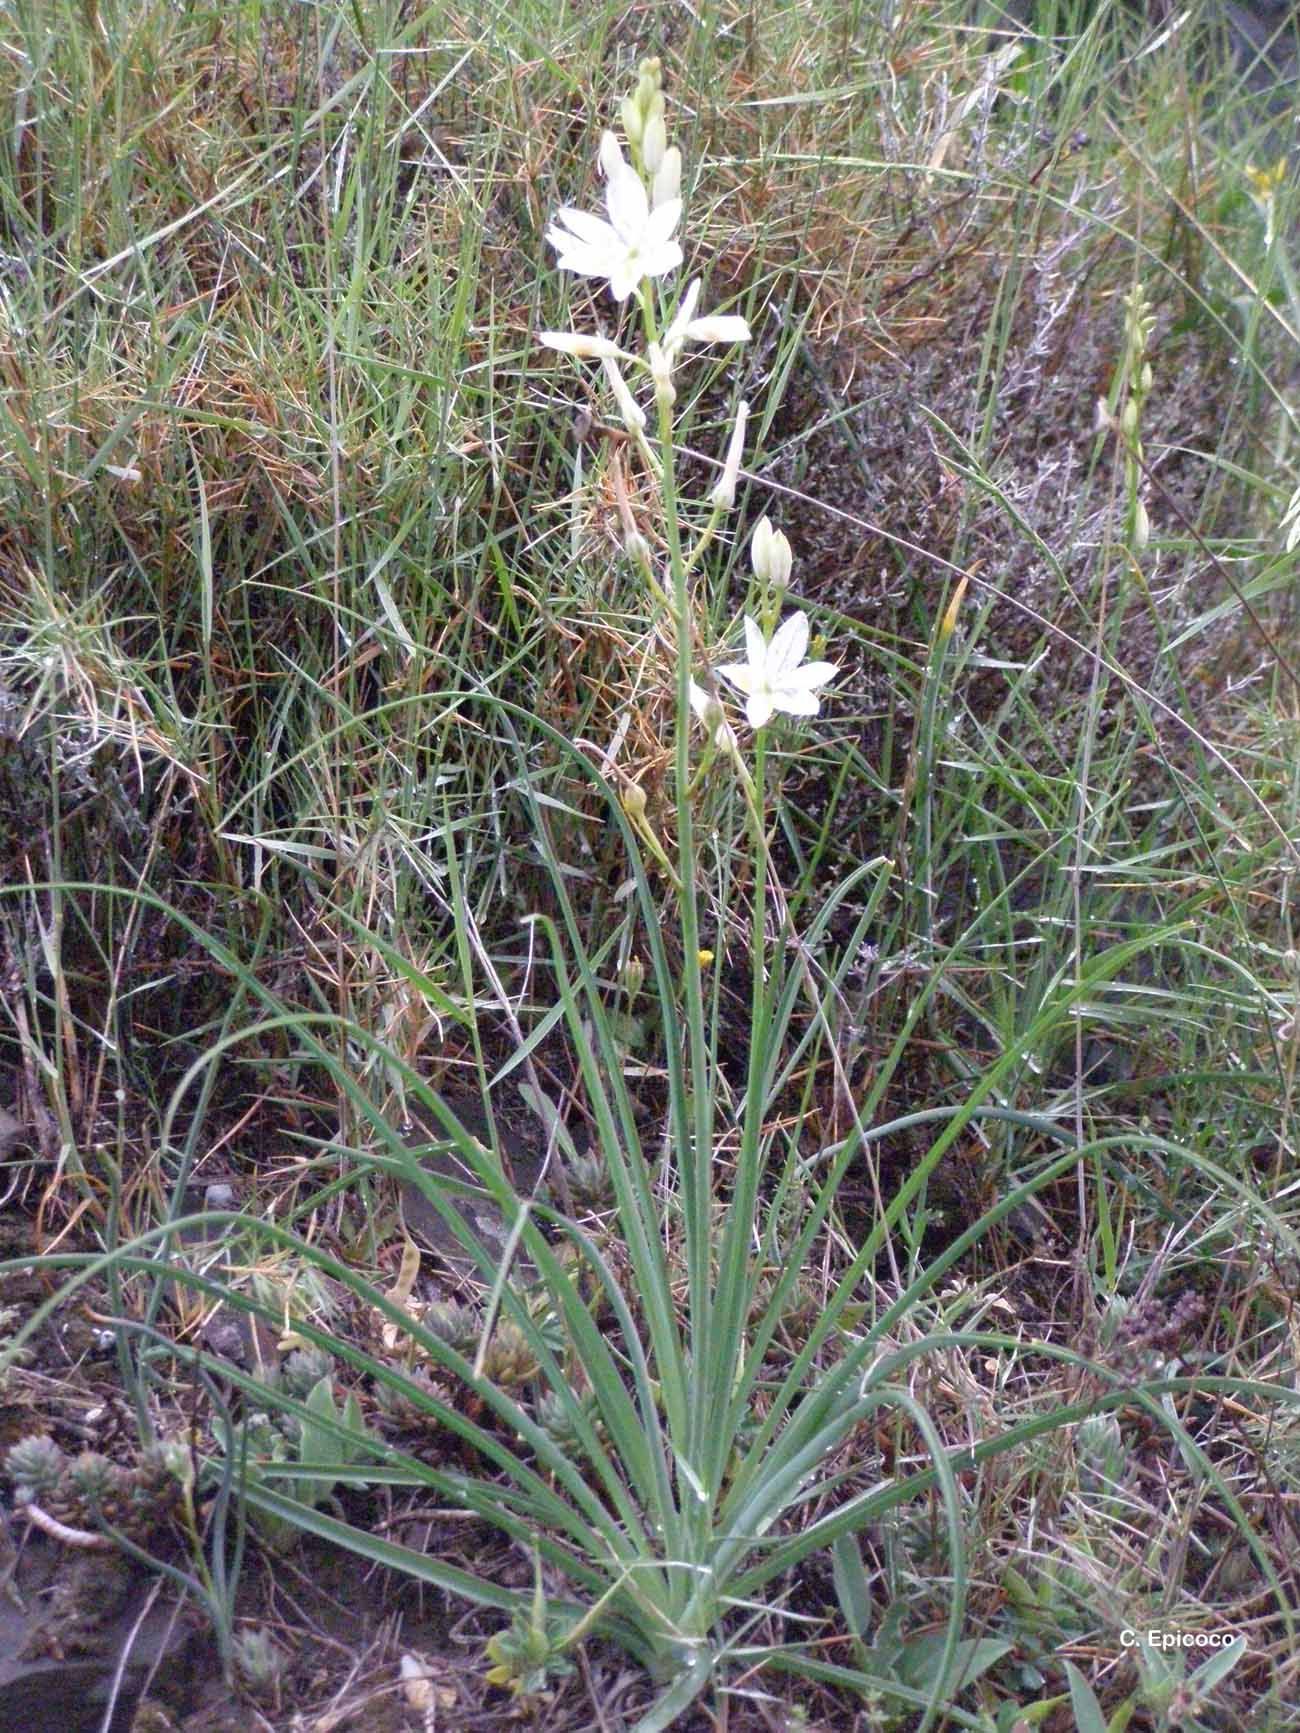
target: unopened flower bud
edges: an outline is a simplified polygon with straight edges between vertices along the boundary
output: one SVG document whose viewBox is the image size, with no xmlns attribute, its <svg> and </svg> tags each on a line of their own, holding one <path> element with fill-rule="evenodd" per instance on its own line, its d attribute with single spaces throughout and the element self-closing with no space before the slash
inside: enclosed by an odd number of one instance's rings
<svg viewBox="0 0 1300 1733">
<path fill-rule="evenodd" d="M 727 721 L 725 710 L 718 699 L 692 679 L 689 684 L 689 698 L 692 711 L 700 721 L 708 738 L 715 747 L 725 749 L 735 745 L 735 735 Z"/>
<path fill-rule="evenodd" d="M 190 1451 L 179 1439 L 169 1439 L 161 1442 L 157 1448 L 157 1460 L 164 1470 L 184 1486 L 189 1485 L 193 1477 L 193 1461 Z"/>
<path fill-rule="evenodd" d="M 778 591 L 784 591 L 788 586 L 792 568 L 792 550 L 784 533 L 774 530 L 768 517 L 764 516 L 759 522 L 751 542 L 751 562 L 756 578 Z"/>
<path fill-rule="evenodd" d="M 729 344 L 750 341 L 752 336 L 748 323 L 743 317 L 732 315 L 712 315 L 691 320 L 684 334 L 691 342 Z"/>
<path fill-rule="evenodd" d="M 624 811 L 635 825 L 644 822 L 647 809 L 647 797 L 643 788 L 637 783 L 632 782 L 621 792 L 620 801 Z"/>
<path fill-rule="evenodd" d="M 620 108 L 620 115 L 625 133 L 630 143 L 635 145 L 640 143 L 643 135 L 643 121 L 641 109 L 634 96 L 623 99 Z"/>
<path fill-rule="evenodd" d="M 654 175 L 662 166 L 667 147 L 666 126 L 663 116 L 652 114 L 646 121 L 641 142 L 643 163 L 647 172 Z"/>
<path fill-rule="evenodd" d="M 655 172 L 652 191 L 652 204 L 655 209 L 681 195 L 682 157 L 679 147 L 669 146 L 664 152 L 661 164 Z"/>
<path fill-rule="evenodd" d="M 596 335 L 573 332 L 542 331 L 538 335 L 538 342 L 562 354 L 585 359 L 628 358 L 623 350 L 612 340 Z"/>
<path fill-rule="evenodd" d="M 734 504 L 735 493 L 743 450 L 745 429 L 749 413 L 748 401 L 740 400 L 721 476 L 711 493 L 713 505 L 729 510 Z"/>
<path fill-rule="evenodd" d="M 1139 376 L 1139 387 L 1142 393 L 1146 394 L 1150 392 L 1153 386 L 1154 375 L 1150 363 L 1144 363 Z"/>
<path fill-rule="evenodd" d="M 605 373 L 618 405 L 620 415 L 628 431 L 634 433 L 645 429 L 646 422 L 645 413 L 636 402 L 628 386 L 613 359 L 603 356 L 602 362 Z"/>
<path fill-rule="evenodd" d="M 1146 548 L 1150 539 L 1150 521 L 1144 504 L 1140 499 L 1135 502 L 1133 518 L 1133 532 L 1132 539 L 1134 550 L 1140 551 Z"/>
<path fill-rule="evenodd" d="M 651 564 L 651 553 L 649 543 L 643 534 L 634 530 L 627 535 L 624 542 L 624 550 L 628 558 L 645 571 L 649 571 Z"/>
<path fill-rule="evenodd" d="M 660 96 L 661 74 L 660 61 L 656 58 L 643 61 L 640 70 L 640 74 L 633 99 L 636 103 L 641 115 L 643 122 L 650 117 L 656 96 Z"/>
<path fill-rule="evenodd" d="M 671 407 L 675 401 L 676 395 L 672 382 L 672 364 L 670 356 L 659 343 L 653 342 L 648 345 L 647 359 L 654 385 L 657 402 L 664 407 Z"/>
<path fill-rule="evenodd" d="M 1130 397 L 1125 403 L 1121 416 L 1121 425 L 1123 432 L 1127 435 L 1132 435 L 1136 430 L 1138 422 L 1138 416 L 1137 403 Z"/>
<path fill-rule="evenodd" d="M 639 995 L 645 980 L 645 964 L 639 957 L 633 956 L 626 962 L 622 971 L 622 984 L 630 999 L 634 999 Z"/>
</svg>

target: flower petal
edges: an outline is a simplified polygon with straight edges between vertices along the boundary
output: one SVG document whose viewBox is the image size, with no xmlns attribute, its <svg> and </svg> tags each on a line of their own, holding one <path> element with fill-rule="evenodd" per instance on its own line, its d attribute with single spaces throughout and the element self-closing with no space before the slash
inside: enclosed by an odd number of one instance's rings
<svg viewBox="0 0 1300 1733">
<path fill-rule="evenodd" d="M 822 685 L 834 678 L 839 673 L 839 666 L 828 662 L 817 661 L 802 665 L 784 674 L 780 682 L 783 686 L 796 685 L 809 689 Z"/>
<path fill-rule="evenodd" d="M 766 725 L 774 713 L 774 703 L 771 695 L 765 690 L 749 696 L 746 706 L 746 716 L 752 728 L 758 729 Z"/>
<path fill-rule="evenodd" d="M 682 212 L 682 202 L 680 197 L 666 201 L 658 206 L 642 221 L 647 245 L 658 245 L 668 241 L 674 233 Z M 633 175 L 634 179 L 644 198 L 644 191 L 638 178 Z"/>
<path fill-rule="evenodd" d="M 566 228 L 572 236 L 591 246 L 622 246 L 616 230 L 602 218 L 573 207 L 564 207 L 558 212 L 555 222 L 547 235 L 558 246 Z M 564 225 L 564 229 L 559 228 L 560 223 Z"/>
<path fill-rule="evenodd" d="M 812 716 L 818 714 L 820 707 L 820 700 L 815 693 L 798 687 L 781 683 L 772 690 L 771 701 L 774 707 L 791 715 Z"/>
<path fill-rule="evenodd" d="M 616 258 L 609 260 L 604 271 L 589 274 L 607 277 L 611 296 L 619 302 L 625 301 L 636 289 L 643 274 L 640 264 L 631 262 L 626 255 L 620 255 Z"/>
<path fill-rule="evenodd" d="M 760 627 L 752 617 L 745 615 L 743 621 L 747 658 L 751 667 L 758 670 L 766 669 L 768 660 L 768 647 Z"/>
<path fill-rule="evenodd" d="M 641 245 L 646 238 L 650 221 L 648 198 L 641 178 L 625 163 L 621 169 L 611 176 L 607 187 L 606 202 L 611 224 L 623 242 L 630 247 Z"/>
<path fill-rule="evenodd" d="M 683 334 L 686 341 L 698 343 L 734 343 L 751 341 L 751 332 L 746 320 L 738 316 L 706 316 L 686 323 Z"/>
<path fill-rule="evenodd" d="M 653 250 L 644 250 L 639 254 L 641 275 L 652 277 L 663 275 L 677 268 L 683 262 L 683 253 L 679 244 L 673 241 L 658 244 Z"/>
<path fill-rule="evenodd" d="M 774 684 L 778 684 L 784 674 L 796 668 L 806 654 L 809 638 L 809 625 L 807 615 L 801 611 L 796 611 L 783 622 L 775 634 L 768 649 L 768 664 Z"/>
<path fill-rule="evenodd" d="M 753 667 L 747 663 L 719 666 L 714 673 L 728 682 L 743 694 L 749 695 L 754 688 L 756 676 Z"/>
<path fill-rule="evenodd" d="M 574 272 L 580 275 L 597 278 L 607 278 L 614 267 L 614 262 L 607 251 L 589 247 L 575 241 L 570 245 L 560 249 L 557 254 L 557 268 Z"/>
</svg>

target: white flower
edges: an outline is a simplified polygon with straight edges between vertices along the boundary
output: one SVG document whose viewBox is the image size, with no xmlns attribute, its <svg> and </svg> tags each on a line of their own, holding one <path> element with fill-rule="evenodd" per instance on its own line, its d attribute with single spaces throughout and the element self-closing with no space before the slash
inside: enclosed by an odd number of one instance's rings
<svg viewBox="0 0 1300 1733">
<path fill-rule="evenodd" d="M 721 703 L 692 679 L 689 683 L 689 696 L 692 710 L 703 726 L 716 748 L 726 750 L 737 744 L 735 734 L 727 722 Z"/>
<path fill-rule="evenodd" d="M 589 277 L 607 280 L 614 299 L 624 301 L 645 278 L 661 276 L 680 265 L 683 255 L 680 245 L 672 238 L 681 214 L 681 198 L 670 199 L 651 210 L 645 187 L 634 169 L 626 162 L 612 134 L 603 135 L 599 161 L 607 176 L 606 203 L 609 221 L 569 206 L 560 210 L 545 237 L 557 248 L 557 266 Z"/>
<path fill-rule="evenodd" d="M 663 350 L 673 362 L 685 343 L 733 343 L 750 341 L 751 333 L 746 320 L 738 316 L 715 316 L 695 317 L 701 286 L 701 280 L 696 277 L 689 285 L 674 317 L 663 336 Z"/>
<path fill-rule="evenodd" d="M 619 407 L 620 414 L 628 431 L 634 433 L 644 429 L 646 424 L 645 413 L 636 402 L 626 382 L 612 358 L 603 357 L 602 365 Z"/>
<path fill-rule="evenodd" d="M 538 335 L 538 342 L 562 354 L 585 359 L 621 359 L 631 362 L 634 358 L 609 339 L 600 336 L 571 332 L 542 331 Z"/>
<path fill-rule="evenodd" d="M 831 679 L 838 671 L 837 665 L 821 661 L 802 664 L 809 642 L 808 618 L 800 611 L 787 618 L 768 643 L 758 625 L 749 615 L 744 618 L 747 662 L 718 668 L 716 672 L 747 697 L 746 713 L 752 728 L 762 728 L 777 710 L 800 716 L 817 715 L 821 701 L 814 690 Z"/>
<path fill-rule="evenodd" d="M 721 476 L 711 492 L 711 499 L 714 505 L 728 510 L 733 506 L 743 448 L 745 429 L 749 412 L 748 402 L 742 399 L 738 406 L 736 419 L 731 435 Z"/>
</svg>

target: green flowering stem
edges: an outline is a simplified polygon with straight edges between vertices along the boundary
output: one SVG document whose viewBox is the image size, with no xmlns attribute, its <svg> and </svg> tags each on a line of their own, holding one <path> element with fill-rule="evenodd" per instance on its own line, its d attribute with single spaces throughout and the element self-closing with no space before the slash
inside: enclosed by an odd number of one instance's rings
<svg viewBox="0 0 1300 1733">
<path fill-rule="evenodd" d="M 696 540 L 685 560 L 685 573 L 688 578 L 699 559 L 715 539 L 718 526 L 724 514 L 725 508 L 719 504 L 715 504 L 708 520 Z"/>
<path fill-rule="evenodd" d="M 676 622 L 677 684 L 674 772 L 679 873 L 675 885 L 680 917 L 688 1060 L 688 1100 L 676 1127 L 687 1244 L 688 1297 L 694 1365 L 705 1368 L 713 1364 L 713 1308 L 709 1285 L 712 1176 L 712 1090 L 705 1022 L 690 784 L 690 689 L 692 638 L 688 570 L 683 548 L 676 481 L 672 405 L 664 394 L 656 395 L 659 443 L 662 460 L 661 494 Z M 705 1378 L 692 1378 L 686 1459 L 700 1461 L 717 1418 Z M 711 1499 L 684 1499 L 686 1521 L 696 1523 L 703 1538 L 712 1519 Z M 648 343 L 657 341 L 657 324 L 651 298 L 643 286 L 641 300 Z"/>
</svg>

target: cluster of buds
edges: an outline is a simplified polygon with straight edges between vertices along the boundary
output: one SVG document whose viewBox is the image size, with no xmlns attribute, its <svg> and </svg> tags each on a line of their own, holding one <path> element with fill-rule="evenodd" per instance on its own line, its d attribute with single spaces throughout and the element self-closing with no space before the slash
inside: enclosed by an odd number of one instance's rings
<svg viewBox="0 0 1300 1733">
<path fill-rule="evenodd" d="M 788 587 L 792 570 L 792 552 L 790 543 L 783 532 L 774 530 L 768 517 L 764 516 L 759 522 L 751 542 L 751 562 L 754 575 L 765 589 L 767 605 L 773 613 L 777 612 Z"/>
<path fill-rule="evenodd" d="M 1141 285 L 1136 283 L 1125 299 L 1125 327 L 1127 382 L 1128 388 L 1120 419 L 1121 429 L 1129 448 L 1130 544 L 1135 552 L 1143 551 L 1150 539 L 1150 521 L 1141 493 L 1140 471 L 1142 455 L 1140 428 L 1143 409 L 1153 384 L 1153 372 L 1148 356 L 1148 345 L 1156 321 Z"/>
<path fill-rule="evenodd" d="M 680 148 L 668 144 L 661 62 L 656 56 L 641 63 L 637 87 L 621 104 L 620 115 L 633 157 L 641 171 L 651 179 L 653 203 L 657 206 L 680 195 L 682 160 Z"/>
<path fill-rule="evenodd" d="M 1128 371 L 1128 397 L 1122 413 L 1121 424 L 1126 435 L 1136 435 L 1142 406 L 1153 386 L 1153 372 L 1147 356 L 1150 338 L 1155 324 L 1155 317 L 1141 285 L 1137 284 L 1124 299 L 1125 319 L 1126 360 Z"/>
<path fill-rule="evenodd" d="M 1140 435 L 1143 408 L 1155 382 L 1148 351 L 1155 318 L 1142 287 L 1139 283 L 1124 298 L 1124 353 L 1120 378 L 1123 400 L 1118 416 L 1112 414 L 1104 398 L 1097 403 L 1097 426 L 1115 432 L 1126 448 L 1126 473 L 1130 506 L 1128 530 L 1129 544 L 1134 552 L 1141 552 L 1150 540 L 1150 522 L 1141 493 L 1143 450 Z"/>
</svg>

